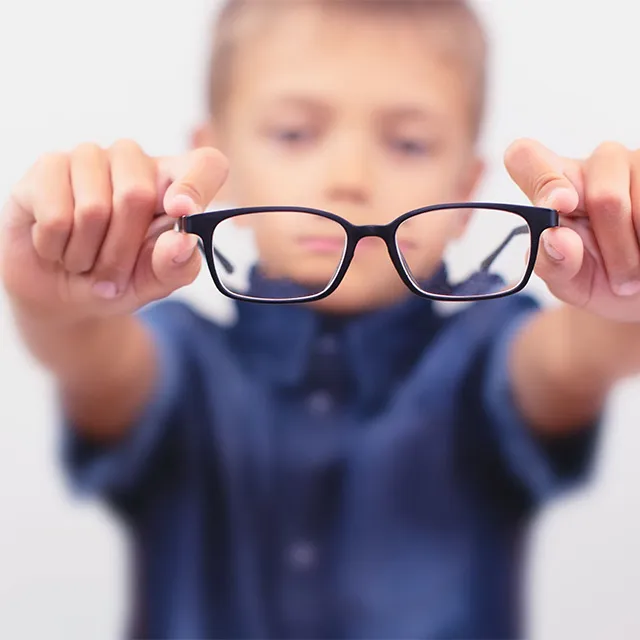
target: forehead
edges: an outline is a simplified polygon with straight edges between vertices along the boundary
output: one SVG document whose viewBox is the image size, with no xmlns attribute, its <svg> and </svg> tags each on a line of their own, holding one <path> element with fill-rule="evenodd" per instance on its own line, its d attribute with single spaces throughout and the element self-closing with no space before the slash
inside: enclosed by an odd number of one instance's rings
<svg viewBox="0 0 640 640">
<path fill-rule="evenodd" d="M 456 49 L 455 37 L 450 25 L 434 16 L 385 14 L 362 10 L 329 8 L 312 5 L 305 5 L 276 11 L 269 15 L 255 16 L 254 28 L 246 31 L 236 44 L 230 89 L 240 101 L 252 94 L 255 99 L 266 102 L 280 98 L 303 96 L 375 108 L 402 104 L 405 109 L 421 108 L 435 111 L 468 110 L 466 77 Z"/>
</svg>

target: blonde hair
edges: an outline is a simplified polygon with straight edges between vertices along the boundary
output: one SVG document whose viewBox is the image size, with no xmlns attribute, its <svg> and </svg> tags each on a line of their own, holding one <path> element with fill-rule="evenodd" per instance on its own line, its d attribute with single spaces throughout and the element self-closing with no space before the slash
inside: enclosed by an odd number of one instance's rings
<svg viewBox="0 0 640 640">
<path fill-rule="evenodd" d="M 479 132 L 485 109 L 487 76 L 487 44 L 484 29 L 477 15 L 466 0 L 224 0 L 223 6 L 216 15 L 214 27 L 214 38 L 209 62 L 207 98 L 209 111 L 214 116 L 222 112 L 225 99 L 229 93 L 234 54 L 239 44 L 267 18 L 273 17 L 276 9 L 286 9 L 303 4 L 334 8 L 365 11 L 371 13 L 406 15 L 411 12 L 440 19 L 446 26 L 440 32 L 465 73 L 469 88 L 470 108 L 475 136 Z"/>
</svg>

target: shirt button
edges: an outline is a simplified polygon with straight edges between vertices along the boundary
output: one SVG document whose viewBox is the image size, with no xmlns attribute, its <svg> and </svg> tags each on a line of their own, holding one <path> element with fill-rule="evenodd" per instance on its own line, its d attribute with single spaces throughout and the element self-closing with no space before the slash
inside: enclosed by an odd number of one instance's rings
<svg viewBox="0 0 640 640">
<path fill-rule="evenodd" d="M 337 340 L 335 336 L 330 334 L 324 334 L 319 340 L 319 350 L 322 354 L 329 355 L 333 355 L 337 353 L 338 349 L 338 344 Z"/>
<path fill-rule="evenodd" d="M 334 403 L 332 396 L 327 391 L 317 391 L 309 396 L 308 401 L 308 407 L 312 414 L 323 415 L 327 414 L 332 410 Z"/>
<path fill-rule="evenodd" d="M 308 541 L 298 541 L 291 545 L 288 551 L 288 558 L 289 562 L 294 569 L 303 571 L 311 569 L 317 563 L 317 549 L 315 545 Z"/>
</svg>

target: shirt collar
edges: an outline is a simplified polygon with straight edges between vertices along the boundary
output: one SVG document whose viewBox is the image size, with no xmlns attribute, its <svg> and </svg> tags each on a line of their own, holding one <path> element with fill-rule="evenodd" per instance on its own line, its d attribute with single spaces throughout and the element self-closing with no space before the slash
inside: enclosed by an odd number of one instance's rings
<svg viewBox="0 0 640 640">
<path fill-rule="evenodd" d="M 238 321 L 231 330 L 231 339 L 240 356 L 259 377 L 279 386 L 293 388 L 303 385 L 309 371 L 313 365 L 318 342 L 330 336 L 338 347 L 342 365 L 348 369 L 359 402 L 378 402 L 387 397 L 402 376 L 408 372 L 443 320 L 434 313 L 431 301 L 411 295 L 402 301 L 390 307 L 354 316 L 333 316 L 317 312 L 312 306 L 303 304 L 278 305 L 238 302 Z M 275 291 L 273 287 L 287 286 L 267 282 L 254 272 L 251 279 L 251 294 L 272 297 L 282 296 L 282 290 Z"/>
</svg>

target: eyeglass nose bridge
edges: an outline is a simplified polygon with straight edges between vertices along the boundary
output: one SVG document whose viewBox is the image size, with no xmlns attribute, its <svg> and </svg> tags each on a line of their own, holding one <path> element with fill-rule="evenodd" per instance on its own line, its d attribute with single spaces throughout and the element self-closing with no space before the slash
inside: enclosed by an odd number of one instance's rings
<svg viewBox="0 0 640 640">
<path fill-rule="evenodd" d="M 356 245 L 362 238 L 372 237 L 378 237 L 385 241 L 387 244 L 393 240 L 394 232 L 393 226 L 387 224 L 385 225 L 361 225 L 353 227 L 353 234 Z"/>
</svg>

